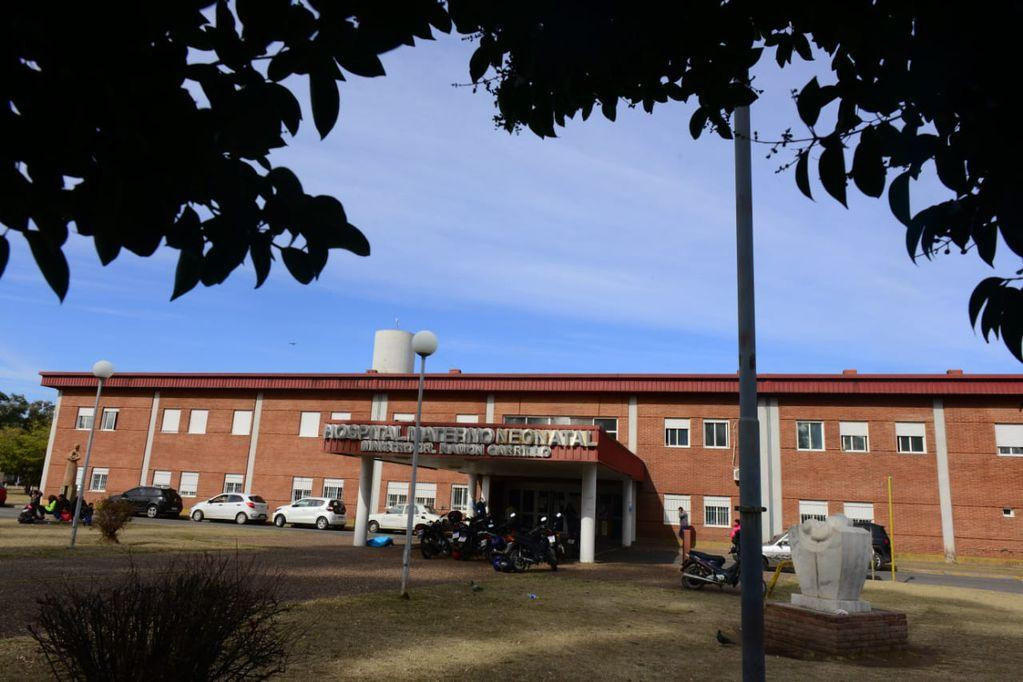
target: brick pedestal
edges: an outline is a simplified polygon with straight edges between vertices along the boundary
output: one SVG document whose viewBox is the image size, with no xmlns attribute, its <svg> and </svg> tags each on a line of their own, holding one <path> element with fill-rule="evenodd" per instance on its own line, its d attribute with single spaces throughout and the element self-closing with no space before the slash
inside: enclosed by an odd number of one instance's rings
<svg viewBox="0 0 1023 682">
<path fill-rule="evenodd" d="M 765 610 L 765 646 L 768 653 L 788 656 L 801 657 L 818 655 L 833 656 L 856 656 L 889 652 L 904 649 L 908 641 L 908 625 L 905 613 L 875 609 L 869 612 L 843 615 L 819 612 L 784 603 L 768 603 Z"/>
</svg>

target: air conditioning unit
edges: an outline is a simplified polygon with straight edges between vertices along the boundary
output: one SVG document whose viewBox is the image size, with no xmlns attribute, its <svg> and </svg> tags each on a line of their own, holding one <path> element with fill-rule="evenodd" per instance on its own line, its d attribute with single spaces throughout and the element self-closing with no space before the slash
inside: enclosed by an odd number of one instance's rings
<svg viewBox="0 0 1023 682">
<path fill-rule="evenodd" d="M 737 486 L 740 484 L 740 468 L 738 467 L 734 467 L 733 469 L 733 473 L 734 481 Z"/>
</svg>

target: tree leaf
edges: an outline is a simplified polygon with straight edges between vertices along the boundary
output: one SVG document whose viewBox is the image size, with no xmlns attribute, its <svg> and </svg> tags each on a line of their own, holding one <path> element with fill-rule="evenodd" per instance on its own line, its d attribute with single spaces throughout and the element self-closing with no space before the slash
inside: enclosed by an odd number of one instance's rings
<svg viewBox="0 0 1023 682">
<path fill-rule="evenodd" d="M 196 253 L 187 249 L 182 249 L 176 266 L 174 287 L 171 298 L 172 301 L 194 288 L 200 280 L 202 269 L 202 258 Z"/>
<path fill-rule="evenodd" d="M 793 35 L 793 46 L 802 59 L 806 61 L 813 61 L 813 56 L 810 44 L 805 34 L 799 33 Z"/>
<path fill-rule="evenodd" d="M 693 139 L 698 139 L 706 126 L 708 119 L 707 111 L 701 106 L 695 110 L 689 122 L 689 131 Z"/>
<path fill-rule="evenodd" d="M 337 57 L 342 68 L 356 75 L 369 78 L 387 75 L 383 65 L 377 54 L 364 48 L 358 49 L 358 48 L 345 52 Z"/>
<path fill-rule="evenodd" d="M 912 172 L 907 170 L 899 175 L 891 182 L 888 192 L 888 197 L 890 209 L 894 216 L 904 225 L 908 227 L 912 218 L 910 210 L 909 182 Z"/>
<path fill-rule="evenodd" d="M 474 83 L 478 82 L 486 72 L 490 65 L 490 46 L 481 43 L 473 53 L 469 62 L 469 72 L 471 81 Z"/>
<path fill-rule="evenodd" d="M 824 149 L 819 161 L 819 173 L 821 181 L 826 191 L 843 205 L 847 207 L 846 198 L 846 189 L 847 181 L 842 143 L 837 136 L 830 136 L 822 141 Z"/>
<path fill-rule="evenodd" d="M 980 324 L 982 336 L 986 342 L 989 342 L 989 335 L 994 331 L 996 338 L 999 334 L 1000 325 L 1003 315 L 1003 311 L 1002 304 L 1003 298 L 1002 294 L 1004 287 L 1000 286 L 987 297 L 987 303 L 981 316 Z"/>
<path fill-rule="evenodd" d="M 972 232 L 972 236 L 977 248 L 978 256 L 989 265 L 993 267 L 993 260 L 995 256 L 997 245 L 997 229 L 994 223 L 988 223 L 974 227 Z"/>
<path fill-rule="evenodd" d="M 813 77 L 804 87 L 797 97 L 796 101 L 798 113 L 800 117 L 807 126 L 813 127 L 818 119 L 822 105 L 821 100 L 821 89 L 816 77 Z"/>
<path fill-rule="evenodd" d="M 1013 287 L 1003 287 L 1003 297 L 1000 330 L 1003 343 L 1018 361 L 1023 362 L 1023 292 Z"/>
<path fill-rule="evenodd" d="M 29 244 L 32 254 L 46 281 L 62 302 L 65 298 L 69 284 L 69 269 L 67 261 L 61 249 L 55 246 L 41 232 L 23 232 L 25 237 Z"/>
<path fill-rule="evenodd" d="M 996 293 L 1001 286 L 1004 280 L 999 277 L 990 277 L 981 281 L 975 288 L 971 295 L 968 306 L 969 317 L 971 326 L 976 326 L 978 316 L 985 303 Z"/>
<path fill-rule="evenodd" d="M 9 259 L 10 251 L 10 245 L 5 235 L 0 235 L 0 277 L 2 277 Z"/>
<path fill-rule="evenodd" d="M 337 83 L 329 70 L 317 69 L 309 73 L 311 104 L 315 127 L 323 139 L 329 134 L 335 124 L 338 117 L 340 103 Z"/>
<path fill-rule="evenodd" d="M 250 248 L 250 256 L 256 275 L 256 281 L 255 288 L 260 288 L 267 278 L 271 268 L 272 255 L 271 250 L 271 245 L 272 241 L 269 235 L 265 234 L 261 234 L 253 238 Z"/>
<path fill-rule="evenodd" d="M 313 279 L 315 275 L 312 265 L 308 256 L 305 252 L 293 247 L 286 247 L 281 250 L 284 263 L 287 268 L 294 278 L 302 284 L 309 284 Z"/>
<path fill-rule="evenodd" d="M 861 134 L 860 140 L 854 153 L 852 169 L 852 176 L 855 184 L 865 195 L 877 198 L 881 196 L 884 191 L 886 171 L 882 158 L 881 149 L 877 133 L 874 128 L 866 128 Z"/>
<path fill-rule="evenodd" d="M 604 116 L 609 120 L 613 122 L 616 118 L 616 110 L 617 98 L 601 99 L 601 109 Z"/>
<path fill-rule="evenodd" d="M 808 171 L 809 149 L 800 152 L 796 167 L 795 173 L 797 186 L 806 197 L 813 200 L 812 192 L 810 187 Z"/>
</svg>

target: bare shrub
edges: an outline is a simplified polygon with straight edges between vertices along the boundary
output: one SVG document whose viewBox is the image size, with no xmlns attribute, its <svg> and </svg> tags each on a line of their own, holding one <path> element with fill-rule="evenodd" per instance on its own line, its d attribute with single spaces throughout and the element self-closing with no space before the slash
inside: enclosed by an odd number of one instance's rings
<svg viewBox="0 0 1023 682">
<path fill-rule="evenodd" d="M 133 518 L 135 510 L 133 503 L 128 500 L 112 498 L 107 500 L 103 500 L 95 504 L 92 524 L 99 529 L 104 539 L 113 543 L 119 543 L 117 536 L 118 532 Z"/>
<path fill-rule="evenodd" d="M 138 567 L 100 589 L 70 582 L 38 600 L 40 611 L 36 623 L 28 627 L 57 679 L 122 682 L 145 679 L 149 682 L 192 680 L 262 680 L 284 671 L 295 640 L 294 631 L 281 629 L 278 618 L 287 611 L 278 594 L 279 576 L 267 573 L 250 560 L 203 556 L 180 560 L 161 573 L 146 579 Z"/>
</svg>

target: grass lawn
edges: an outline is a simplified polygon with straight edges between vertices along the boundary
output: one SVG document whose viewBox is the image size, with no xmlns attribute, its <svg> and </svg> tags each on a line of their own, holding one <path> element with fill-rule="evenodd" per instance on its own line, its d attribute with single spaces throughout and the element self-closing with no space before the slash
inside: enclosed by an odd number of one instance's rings
<svg viewBox="0 0 1023 682">
<path fill-rule="evenodd" d="M 340 543 L 343 536 L 338 533 L 325 532 L 317 534 L 277 532 L 273 529 L 244 527 L 229 523 L 204 522 L 200 524 L 183 520 L 175 524 L 145 524 L 129 523 L 119 534 L 120 544 L 105 543 L 96 527 L 79 526 L 75 550 L 68 550 L 71 528 L 69 523 L 20 524 L 15 520 L 0 520 L 0 559 L 27 557 L 58 558 L 72 553 L 76 556 L 91 556 L 113 554 L 218 550 L 253 550 L 306 544 L 320 546 L 334 542 Z"/>
<path fill-rule="evenodd" d="M 711 589 L 698 592 L 599 578 L 599 570 L 571 570 L 556 573 L 538 572 L 521 575 L 481 574 L 482 591 L 474 592 L 464 583 L 415 588 L 411 601 L 400 600 L 393 591 L 300 602 L 287 617 L 287 626 L 304 632 L 285 679 L 347 678 L 364 679 L 416 678 L 507 679 L 740 679 L 741 654 L 738 646 L 721 647 L 714 638 L 718 628 L 738 640 L 738 594 Z M 1018 679 L 1023 657 L 1023 597 L 992 592 L 904 584 L 868 583 L 865 596 L 880 607 L 904 610 L 909 614 L 911 650 L 892 658 L 865 662 L 843 661 L 804 661 L 769 656 L 768 675 L 777 679 L 926 679 L 945 678 Z M 0 640 L 0 679 L 46 678 L 45 668 L 28 637 Z M 787 601 L 795 579 L 785 576 L 776 597 Z"/>
</svg>

